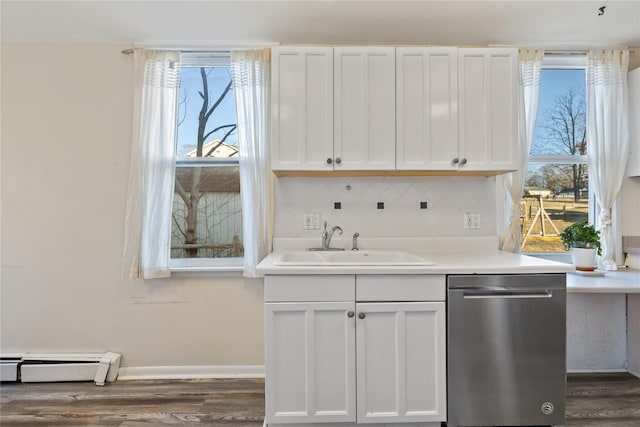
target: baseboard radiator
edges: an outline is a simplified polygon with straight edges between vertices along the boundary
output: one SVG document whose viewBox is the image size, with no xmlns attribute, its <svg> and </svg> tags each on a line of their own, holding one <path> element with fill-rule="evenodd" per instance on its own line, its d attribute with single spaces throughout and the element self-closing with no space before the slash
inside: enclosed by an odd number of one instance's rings
<svg viewBox="0 0 640 427">
<path fill-rule="evenodd" d="M 98 385 L 103 385 L 107 382 L 113 382 L 117 378 L 122 354 L 110 352 L 106 353 L 58 354 L 6 354 L 0 355 L 0 381 L 7 382 L 53 382 L 76 381 L 93 381 Z"/>
</svg>

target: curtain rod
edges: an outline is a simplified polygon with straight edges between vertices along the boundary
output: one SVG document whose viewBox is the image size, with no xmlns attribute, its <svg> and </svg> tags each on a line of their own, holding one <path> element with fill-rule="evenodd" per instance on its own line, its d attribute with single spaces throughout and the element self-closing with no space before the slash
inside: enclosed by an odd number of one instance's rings
<svg viewBox="0 0 640 427">
<path fill-rule="evenodd" d="M 544 55 L 547 56 L 584 56 L 587 54 L 587 50 L 544 50 Z"/>
<path fill-rule="evenodd" d="M 588 49 L 578 50 L 556 50 L 550 49 L 548 50 L 544 50 L 544 54 L 547 56 L 582 56 L 588 54 Z M 627 49 L 630 54 L 635 54 L 640 51 L 640 47 L 631 47 L 627 48 L 619 48 L 622 50 Z"/>
<path fill-rule="evenodd" d="M 180 51 L 183 53 L 206 53 L 227 52 L 231 50 L 245 50 L 269 48 L 278 45 L 278 43 L 270 42 L 249 42 L 245 43 L 225 42 L 212 42 L 212 43 L 200 45 L 199 43 L 181 45 L 177 45 L 170 43 L 165 44 L 161 43 L 152 45 L 138 45 L 134 44 L 134 47 L 125 49 L 121 51 L 122 54 L 129 55 L 133 54 L 135 48 L 174 51 Z"/>
<path fill-rule="evenodd" d="M 229 53 L 227 52 L 231 49 L 218 49 L 214 50 L 180 50 L 180 52 L 184 54 L 184 53 L 189 54 L 191 53 L 196 54 L 213 54 L 218 53 L 222 54 Z M 133 48 L 129 48 L 129 49 L 122 50 L 121 53 L 125 55 L 131 55 L 135 52 Z M 178 51 L 178 49 L 165 49 L 168 51 Z M 240 50 L 238 49 L 233 49 L 236 50 Z"/>
<path fill-rule="evenodd" d="M 583 56 L 587 54 L 588 50 L 545 50 L 543 54 L 550 56 Z M 134 53 L 134 48 L 129 48 L 121 51 L 122 54 L 126 55 L 130 55 Z M 207 50 L 186 50 L 182 52 L 189 53 L 196 53 L 207 52 Z M 633 54 L 637 53 L 640 48 L 629 48 L 629 53 Z"/>
<path fill-rule="evenodd" d="M 198 53 L 205 54 L 226 53 L 231 49 L 219 49 L 211 50 L 213 49 L 203 50 L 191 50 L 171 49 L 160 49 L 158 50 L 175 51 L 180 51 L 181 53 L 185 53 L 190 54 L 188 53 L 200 54 Z M 127 48 L 129 49 L 122 50 L 121 53 L 125 55 L 130 55 L 134 53 L 134 49 L 132 48 Z"/>
<path fill-rule="evenodd" d="M 219 54 L 227 53 L 231 50 L 248 50 L 253 48 L 241 48 L 243 49 L 235 48 L 223 49 L 217 48 L 219 49 L 199 49 L 195 50 L 191 49 L 190 50 L 174 49 L 160 49 L 158 50 L 173 51 L 179 51 L 184 54 L 210 54 L 221 53 Z M 122 54 L 127 55 L 131 55 L 135 52 L 133 48 L 129 48 L 121 51 Z"/>
</svg>

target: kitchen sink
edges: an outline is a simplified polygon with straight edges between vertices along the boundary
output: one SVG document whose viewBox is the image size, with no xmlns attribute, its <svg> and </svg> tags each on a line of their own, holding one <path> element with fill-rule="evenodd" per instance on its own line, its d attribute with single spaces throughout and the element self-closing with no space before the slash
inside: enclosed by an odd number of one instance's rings
<svg viewBox="0 0 640 427">
<path fill-rule="evenodd" d="M 328 251 L 292 251 L 282 253 L 278 259 L 274 261 L 274 265 L 291 265 L 336 266 L 378 265 L 385 266 L 414 266 L 434 265 L 434 263 L 410 253 L 401 251 L 385 251 L 363 250 L 361 251 L 346 251 L 342 252 Z"/>
</svg>

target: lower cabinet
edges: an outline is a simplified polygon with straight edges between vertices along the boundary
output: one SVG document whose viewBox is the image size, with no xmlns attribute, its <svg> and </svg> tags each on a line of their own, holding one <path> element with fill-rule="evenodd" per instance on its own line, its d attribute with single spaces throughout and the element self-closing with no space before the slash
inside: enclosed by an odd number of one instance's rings
<svg viewBox="0 0 640 427">
<path fill-rule="evenodd" d="M 266 325 L 266 351 L 265 418 L 267 423 L 338 422 L 356 421 L 355 328 L 353 317 L 355 303 L 351 302 L 321 302 L 301 303 L 267 303 L 265 307 Z"/>
<path fill-rule="evenodd" d="M 342 422 L 351 423 L 439 422 L 446 420 L 446 326 L 444 294 L 444 276 L 439 276 L 436 284 L 439 288 L 442 277 L 442 292 L 438 291 L 434 301 L 412 301 L 425 297 L 416 294 L 416 288 L 434 285 L 432 276 L 384 276 L 385 280 L 372 282 L 361 302 L 356 300 L 356 286 L 361 276 L 364 289 L 370 276 L 339 275 L 325 278 L 321 276 L 269 276 L 265 277 L 266 377 L 266 401 L 265 420 L 267 424 L 316 423 Z M 409 300 L 400 302 L 376 301 L 377 289 L 383 289 L 386 283 L 396 291 L 394 300 Z M 295 296 L 285 292 L 292 289 Z M 434 297 L 430 290 L 428 298 Z"/>
<path fill-rule="evenodd" d="M 357 352 L 357 420 L 361 422 L 395 422 L 444 421 L 446 417 L 446 364 L 444 350 L 446 345 L 445 328 L 445 302 L 407 302 L 403 303 L 371 303 L 355 304 L 358 315 L 356 330 Z"/>
</svg>

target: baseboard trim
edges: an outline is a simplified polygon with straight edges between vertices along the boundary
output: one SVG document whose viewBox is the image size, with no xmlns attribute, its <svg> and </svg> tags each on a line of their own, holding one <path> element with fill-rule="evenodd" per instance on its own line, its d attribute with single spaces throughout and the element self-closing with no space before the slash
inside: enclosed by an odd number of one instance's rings
<svg viewBox="0 0 640 427">
<path fill-rule="evenodd" d="M 633 375 L 638 378 L 640 378 L 640 371 L 630 370 L 632 369 L 628 370 L 628 374 L 629 373 Z"/>
<path fill-rule="evenodd" d="M 576 374 L 607 373 L 623 373 L 628 372 L 627 369 L 621 368 L 597 368 L 593 369 L 568 369 L 567 372 L 569 374 Z"/>
<path fill-rule="evenodd" d="M 265 369 L 264 365 L 240 365 L 236 366 L 218 365 L 197 365 L 195 366 L 162 366 L 140 367 L 121 367 L 119 370 L 118 380 L 140 380 L 163 379 L 183 379 L 230 378 L 265 378 Z"/>
</svg>

